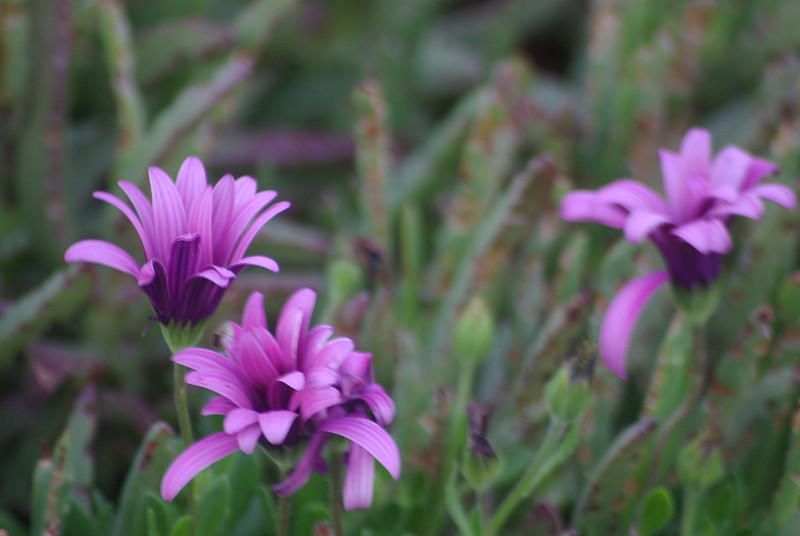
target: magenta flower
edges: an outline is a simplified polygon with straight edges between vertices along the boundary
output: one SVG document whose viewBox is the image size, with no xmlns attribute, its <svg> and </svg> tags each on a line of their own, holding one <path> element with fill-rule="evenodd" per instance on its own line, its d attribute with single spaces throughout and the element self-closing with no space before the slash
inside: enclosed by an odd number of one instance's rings
<svg viewBox="0 0 800 536">
<path fill-rule="evenodd" d="M 661 285 L 670 280 L 679 293 L 707 287 L 715 281 L 721 269 L 723 257 L 733 247 L 728 228 L 733 216 L 743 216 L 756 220 L 765 212 L 762 200 L 772 201 L 791 211 L 796 207 L 796 197 L 788 187 L 778 184 L 759 184 L 767 175 L 777 172 L 778 168 L 770 162 L 750 155 L 737 147 L 727 146 L 712 159 L 711 135 L 706 131 L 695 127 L 684 136 L 679 154 L 664 150 L 659 151 L 666 201 L 645 185 L 626 179 L 616 181 L 596 191 L 576 191 L 564 197 L 561 207 L 562 218 L 571 221 L 594 221 L 623 230 L 626 239 L 635 244 L 649 237 L 660 251 L 667 265 L 667 271 L 641 277 L 627 284 L 613 300 L 605 316 L 600 335 L 600 352 L 609 368 L 621 377 L 625 377 L 625 357 L 630 336 L 639 314 L 648 300 Z"/>
<path fill-rule="evenodd" d="M 124 181 L 119 183 L 136 212 L 118 198 L 105 192 L 94 192 L 94 197 L 113 205 L 128 218 L 140 237 L 147 262 L 141 267 L 131 255 L 116 245 L 100 240 L 85 240 L 72 245 L 65 253 L 66 262 L 87 262 L 101 264 L 133 275 L 150 299 L 158 321 L 166 326 L 172 323 L 179 325 L 198 324 L 213 314 L 226 290 L 236 276 L 245 266 L 252 265 L 278 272 L 278 265 L 273 259 L 263 256 L 243 256 L 259 229 L 277 214 L 289 207 L 289 202 L 280 202 L 266 208 L 277 195 L 274 191 L 256 192 L 257 182 L 249 176 L 235 180 L 228 174 L 213 187 L 207 183 L 204 167 L 198 158 L 190 157 L 182 164 L 175 183 L 160 168 L 150 167 L 149 173 L 152 204 L 135 185 Z"/>
<path fill-rule="evenodd" d="M 288 496 L 305 484 L 313 470 L 326 467 L 320 452 L 332 434 L 350 440 L 343 497 L 345 509 L 366 508 L 372 503 L 375 458 L 397 479 L 401 464 L 397 446 L 385 430 L 394 418 L 394 403 L 382 388 L 372 380 L 371 354 L 354 351 L 354 343 L 348 338 L 331 338 L 333 328 L 323 325 L 308 329 L 316 297 L 311 289 L 302 289 L 289 298 L 279 317 L 274 336 L 268 331 L 261 293 L 253 293 L 246 304 L 241 326 L 229 322 L 227 333 L 222 339 L 226 356 L 200 348 L 183 349 L 173 357 L 173 361 L 194 370 L 186 375 L 187 383 L 212 390 L 219 395 L 209 401 L 202 411 L 203 415 L 224 415 L 223 430 L 194 443 L 174 460 L 162 479 L 161 494 L 170 501 L 198 472 L 238 449 L 249 455 L 257 444 L 278 451 L 306 447 L 294 471 L 274 489 L 280 496 Z"/>
</svg>

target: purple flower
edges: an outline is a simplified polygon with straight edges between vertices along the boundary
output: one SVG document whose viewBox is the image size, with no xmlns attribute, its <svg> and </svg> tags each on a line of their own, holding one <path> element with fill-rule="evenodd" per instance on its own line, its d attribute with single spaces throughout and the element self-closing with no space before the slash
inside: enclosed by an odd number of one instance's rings
<svg viewBox="0 0 800 536">
<path fill-rule="evenodd" d="M 186 375 L 187 383 L 212 390 L 219 395 L 209 401 L 202 411 L 203 415 L 224 415 L 223 431 L 196 442 L 175 459 L 162 479 L 161 494 L 169 501 L 201 470 L 238 449 L 249 455 L 258 443 L 276 451 L 293 449 L 307 443 L 305 451 L 291 474 L 273 489 L 281 496 L 288 496 L 305 484 L 313 470 L 326 467 L 320 453 L 332 434 L 350 440 L 343 498 L 345 509 L 366 508 L 372 503 L 375 458 L 397 479 L 401 464 L 397 446 L 385 430 L 394 418 L 395 409 L 392 400 L 372 378 L 371 355 L 354 350 L 354 343 L 348 338 L 330 338 L 334 330 L 325 324 L 308 329 L 316 297 L 311 289 L 302 289 L 290 297 L 279 316 L 274 336 L 268 330 L 262 295 L 254 292 L 246 303 L 241 326 L 230 322 L 222 341 L 227 357 L 211 350 L 192 348 L 179 351 L 172 360 L 193 370 Z"/>
<path fill-rule="evenodd" d="M 160 168 L 150 167 L 149 173 L 152 204 L 135 185 L 124 181 L 119 183 L 136 212 L 118 198 L 105 192 L 95 192 L 94 197 L 113 205 L 129 219 L 141 240 L 146 259 L 143 267 L 128 253 L 116 245 L 101 240 L 85 240 L 72 245 L 65 253 L 66 262 L 88 262 L 102 264 L 133 275 L 150 299 L 158 321 L 166 326 L 172 323 L 179 325 L 198 324 L 213 314 L 225 291 L 244 266 L 254 265 L 278 272 L 278 265 L 273 259 L 263 256 L 244 256 L 246 250 L 262 226 L 276 215 L 289 207 L 289 202 L 280 202 L 266 208 L 277 195 L 274 191 L 256 192 L 257 182 L 249 176 L 236 179 L 227 174 L 213 187 L 207 183 L 204 167 L 198 158 L 190 157 L 182 164 L 175 183 Z"/>
<path fill-rule="evenodd" d="M 601 327 L 600 348 L 604 360 L 616 374 L 625 377 L 625 356 L 631 332 L 641 310 L 655 291 L 668 280 L 678 292 L 689 292 L 707 287 L 715 281 L 721 269 L 723 257 L 733 247 L 728 228 L 733 216 L 743 216 L 756 220 L 765 212 L 762 200 L 772 201 L 792 211 L 796 206 L 795 194 L 787 187 L 779 184 L 760 184 L 766 176 L 777 172 L 778 168 L 768 161 L 755 157 L 736 147 L 727 146 L 712 159 L 711 135 L 706 131 L 695 127 L 684 136 L 679 154 L 664 150 L 659 151 L 666 201 L 645 185 L 626 179 L 616 181 L 596 191 L 576 191 L 564 197 L 561 207 L 562 218 L 572 221 L 593 221 L 624 230 L 625 238 L 636 245 L 649 237 L 660 251 L 666 263 L 667 271 L 644 276 L 627 284 L 610 305 Z"/>
</svg>

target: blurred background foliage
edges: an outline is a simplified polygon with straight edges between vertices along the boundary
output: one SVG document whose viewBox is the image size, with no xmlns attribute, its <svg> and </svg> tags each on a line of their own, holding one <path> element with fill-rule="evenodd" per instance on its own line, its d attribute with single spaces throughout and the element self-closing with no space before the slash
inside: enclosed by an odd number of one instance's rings
<svg viewBox="0 0 800 536">
<path fill-rule="evenodd" d="M 63 534 L 185 534 L 179 508 L 155 496 L 161 473 L 177 448 L 164 421 L 174 424 L 169 354 L 149 316 L 149 305 L 129 277 L 105 268 L 63 265 L 63 251 L 77 239 L 93 237 L 115 241 L 142 258 L 135 234 L 119 214 L 90 197 L 98 189 L 118 194 L 119 179 L 144 186 L 150 164 L 174 176 L 186 155 L 201 156 L 212 181 L 226 173 L 256 177 L 262 189 L 276 189 L 293 207 L 265 228 L 252 248 L 279 260 L 281 274 L 247 270 L 238 278 L 210 325 L 238 318 L 246 295 L 255 288 L 266 294 L 270 319 L 294 289 L 310 285 L 325 296 L 319 315 L 374 354 L 377 378 L 395 398 L 399 412 L 392 432 L 403 452 L 404 473 L 396 485 L 381 472 L 373 509 L 346 517 L 352 534 L 483 534 L 477 515 L 484 501 L 496 508 L 543 442 L 551 411 L 543 387 L 564 362 L 592 351 L 602 313 L 621 282 L 660 263 L 650 246 L 634 248 L 600 225 L 565 225 L 558 217 L 558 199 L 572 187 L 595 187 L 626 175 L 661 189 L 656 148 L 675 148 L 690 125 L 710 128 L 717 149 L 731 142 L 781 165 L 779 180 L 796 187 L 799 172 L 800 4 L 793 0 L 170 0 L 1 0 L 0 5 L 0 527 L 15 536 L 61 527 Z M 719 363 L 710 398 L 663 451 L 660 468 L 650 469 L 655 423 L 679 404 L 692 363 L 666 293 L 647 311 L 633 344 L 630 381 L 622 383 L 601 366 L 593 377 L 593 401 L 552 459 L 560 461 L 505 523 L 505 533 L 558 534 L 572 527 L 582 534 L 675 534 L 689 503 L 703 497 L 696 534 L 798 534 L 800 439 L 797 423 L 800 274 L 797 270 L 798 216 L 770 210 L 762 222 L 739 222 L 726 276 L 731 289 L 713 323 L 709 346 Z M 233 456 L 203 477 L 201 504 L 220 505 L 205 522 L 208 534 L 269 534 L 275 507 L 267 484 L 277 477 L 262 457 Z M 470 399 L 492 409 L 483 431 L 505 462 L 486 497 L 449 467 L 468 443 L 466 408 Z M 296 496 L 295 534 L 308 534 L 328 516 L 324 482 L 316 478 Z M 471 298 L 480 299 L 493 322 L 484 354 L 472 357 L 465 349 L 484 342 L 451 340 L 477 330 L 453 328 Z M 218 429 L 218 421 L 197 418 L 201 436 Z M 709 478 L 686 481 L 700 459 Z M 199 408 L 206 394 L 192 390 L 193 406 Z M 681 437 L 692 439 L 695 451 L 681 449 Z M 705 462 L 712 450 L 722 464 Z"/>
</svg>

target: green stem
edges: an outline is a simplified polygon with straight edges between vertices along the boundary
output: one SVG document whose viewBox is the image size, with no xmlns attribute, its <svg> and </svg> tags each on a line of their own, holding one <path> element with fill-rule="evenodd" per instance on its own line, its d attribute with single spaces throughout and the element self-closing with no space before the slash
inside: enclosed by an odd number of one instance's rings
<svg viewBox="0 0 800 536">
<path fill-rule="evenodd" d="M 278 536 L 289 536 L 290 507 L 290 501 L 289 497 L 279 497 L 278 502 Z"/>
<path fill-rule="evenodd" d="M 488 490 L 484 489 L 478 492 L 478 500 L 480 504 L 480 512 L 483 532 L 483 536 L 493 536 L 494 532 L 492 529 L 491 518 L 490 504 Z"/>
<path fill-rule="evenodd" d="M 549 472 L 545 470 L 545 462 L 557 446 L 569 423 L 561 421 L 551 420 L 547 430 L 545 438 L 533 461 L 517 484 L 506 497 L 495 513 L 491 525 L 492 532 L 498 533 L 508 517 L 519 504 L 523 500 L 532 494 L 535 489 Z"/>
<path fill-rule="evenodd" d="M 182 440 L 185 448 L 187 448 L 193 443 L 193 437 L 187 399 L 187 387 L 184 379 L 186 368 L 178 363 L 174 363 L 174 398 Z M 196 520 L 196 499 L 192 480 L 187 485 L 188 507 L 187 507 L 189 515 Z"/>
<path fill-rule="evenodd" d="M 344 536 L 342 509 L 342 462 L 341 458 L 342 454 L 334 449 L 331 459 L 330 470 L 330 486 L 331 514 L 334 532 L 334 536 Z"/>
<path fill-rule="evenodd" d="M 680 536 L 692 536 L 695 534 L 694 529 L 700 499 L 701 491 L 690 487 L 685 489 L 681 520 L 681 527 Z"/>
</svg>

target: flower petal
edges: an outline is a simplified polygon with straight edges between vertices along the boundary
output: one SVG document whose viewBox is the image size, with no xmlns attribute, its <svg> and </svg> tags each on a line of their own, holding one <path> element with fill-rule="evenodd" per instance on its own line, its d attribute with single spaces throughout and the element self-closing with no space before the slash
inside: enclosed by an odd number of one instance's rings
<svg viewBox="0 0 800 536">
<path fill-rule="evenodd" d="M 601 356 L 610 370 L 622 378 L 627 378 L 625 363 L 629 342 L 637 320 L 643 308 L 657 289 L 671 278 L 666 271 L 658 271 L 635 279 L 627 283 L 614 298 L 610 304 L 605 314 L 600 331 L 599 342 Z"/>
<path fill-rule="evenodd" d="M 190 156 L 184 160 L 178 172 L 176 180 L 176 188 L 184 206 L 187 208 L 192 206 L 196 198 L 203 193 L 207 186 L 207 179 L 204 167 L 200 159 L 194 156 Z"/>
<path fill-rule="evenodd" d="M 167 259 L 170 254 L 171 247 L 175 238 L 186 233 L 186 212 L 181 199 L 174 184 L 167 174 L 157 167 L 150 167 L 149 172 L 155 229 L 154 243 L 156 256 L 161 259 Z"/>
<path fill-rule="evenodd" d="M 188 210 L 187 223 L 187 229 L 188 233 L 195 233 L 199 235 L 200 254 L 198 265 L 202 266 L 214 263 L 213 252 L 214 243 L 213 238 L 212 215 L 212 188 L 207 186 L 196 195 L 192 204 Z"/>
<path fill-rule="evenodd" d="M 752 195 L 748 193 L 739 194 L 733 202 L 718 202 L 710 209 L 705 214 L 706 217 L 724 220 L 731 216 L 743 216 L 755 220 L 760 219 L 764 212 L 764 205 L 757 197 Z"/>
<path fill-rule="evenodd" d="M 372 502 L 374 483 L 374 460 L 367 450 L 354 442 L 349 449 L 347 464 L 347 471 L 343 488 L 343 502 L 345 510 L 362 509 L 368 508 Z"/>
<path fill-rule="evenodd" d="M 223 422 L 223 429 L 225 433 L 233 435 L 238 433 L 246 427 L 258 422 L 259 414 L 254 410 L 242 408 L 237 408 L 228 412 Z"/>
<path fill-rule="evenodd" d="M 164 476 L 161 483 L 161 495 L 165 500 L 170 501 L 175 498 L 182 488 L 201 471 L 217 461 L 236 451 L 238 447 L 236 438 L 224 433 L 218 433 L 202 439 L 187 448 L 171 463 Z"/>
<path fill-rule="evenodd" d="M 751 189 L 759 183 L 762 179 L 768 175 L 777 173 L 779 170 L 778 166 L 764 159 L 753 156 L 745 178 L 741 187 L 742 191 Z"/>
<path fill-rule="evenodd" d="M 308 361 L 303 365 L 307 369 L 319 367 L 338 369 L 346 357 L 353 351 L 354 347 L 353 341 L 345 337 L 341 337 L 330 341 L 318 351 L 315 355 L 307 356 Z"/>
<path fill-rule="evenodd" d="M 276 273 L 279 272 L 279 265 L 274 259 L 264 256 L 249 256 L 243 258 L 230 266 L 233 268 L 248 266 L 257 266 Z"/>
<path fill-rule="evenodd" d="M 280 347 L 293 358 L 297 358 L 299 349 L 303 344 L 313 310 L 316 298 L 316 293 L 307 287 L 297 291 L 287 300 L 282 309 L 276 325 L 276 338 Z"/>
<path fill-rule="evenodd" d="M 126 181 L 120 181 L 119 185 L 131 202 L 138 215 L 140 221 L 141 221 L 144 232 L 149 239 L 150 246 L 152 251 L 147 258 L 149 260 L 155 257 L 156 253 L 155 236 L 155 226 L 152 206 L 151 203 L 138 187 Z"/>
<path fill-rule="evenodd" d="M 708 177 L 711 163 L 712 143 L 710 133 L 706 130 L 698 128 L 691 128 L 684 136 L 681 145 L 680 152 L 680 156 L 683 163 L 683 171 L 686 176 L 699 176 Z"/>
<path fill-rule="evenodd" d="M 250 294 L 245 305 L 242 318 L 242 327 L 246 330 L 253 329 L 257 327 L 267 328 L 267 321 L 264 303 L 264 297 L 262 293 L 255 291 Z"/>
<path fill-rule="evenodd" d="M 341 436 L 362 447 L 385 467 L 395 480 L 399 478 L 401 463 L 398 449 L 393 439 L 381 426 L 366 418 L 350 417 L 341 417 L 323 422 L 317 431 L 331 433 Z"/>
<path fill-rule="evenodd" d="M 752 188 L 747 191 L 748 194 L 774 202 L 788 210 L 794 210 L 797 206 L 797 200 L 793 191 L 785 185 L 772 183 L 759 185 Z"/>
<path fill-rule="evenodd" d="M 194 370 L 218 370 L 232 373 L 236 373 L 236 367 L 232 361 L 219 353 L 205 348 L 194 347 L 181 350 L 172 356 L 172 361 Z"/>
<path fill-rule="evenodd" d="M 703 254 L 716 253 L 727 253 L 732 248 L 732 241 L 727 229 L 723 223 L 717 219 L 704 219 L 702 220 L 695 220 L 671 230 L 671 234 L 684 240 L 691 245 L 698 251 Z"/>
<path fill-rule="evenodd" d="M 599 199 L 595 192 L 583 191 L 574 191 L 563 197 L 561 204 L 561 216 L 564 220 L 571 221 L 588 221 L 597 222 L 615 228 L 622 228 L 628 213 L 619 206 L 611 205 Z"/>
<path fill-rule="evenodd" d="M 258 414 L 258 420 L 262 433 L 269 443 L 275 445 L 279 445 L 283 443 L 298 415 L 294 412 L 286 410 L 275 410 Z"/>
<path fill-rule="evenodd" d="M 64 256 L 65 262 L 84 262 L 101 264 L 126 273 L 138 278 L 140 274 L 140 267 L 132 256 L 121 248 L 115 245 L 104 241 L 90 239 L 78 242 L 74 244 L 65 252 Z"/>
<path fill-rule="evenodd" d="M 261 428 L 255 424 L 242 430 L 236 434 L 237 443 L 241 451 L 247 455 L 251 455 L 261 436 Z"/>
<path fill-rule="evenodd" d="M 624 229 L 625 239 L 634 244 L 638 244 L 653 231 L 663 225 L 672 223 L 670 218 L 663 214 L 646 210 L 638 210 L 631 213 L 625 222 Z"/>
<path fill-rule="evenodd" d="M 337 405 L 342 402 L 342 397 L 340 391 L 334 387 L 324 387 L 311 390 L 306 390 L 298 392 L 301 400 L 300 405 L 300 412 L 301 416 L 304 420 L 308 420 L 318 413 L 329 408 Z"/>
<path fill-rule="evenodd" d="M 226 175 L 216 183 L 213 189 L 213 198 L 212 221 L 214 249 L 214 264 L 227 265 L 229 261 L 229 257 L 241 232 L 232 226 L 232 221 L 236 218 L 234 205 L 235 195 L 235 187 L 232 175 Z"/>
<path fill-rule="evenodd" d="M 201 416 L 216 415 L 226 415 L 232 410 L 237 408 L 237 406 L 224 397 L 218 396 L 210 399 L 201 410 Z"/>
<path fill-rule="evenodd" d="M 273 205 L 259 215 L 251 224 L 240 238 L 230 258 L 231 263 L 237 262 L 243 257 L 245 252 L 256 235 L 265 224 L 278 214 L 284 211 L 290 207 L 290 202 L 283 201 Z"/>
<path fill-rule="evenodd" d="M 391 398 L 380 385 L 373 383 L 367 386 L 360 395 L 360 398 L 368 405 L 374 416 L 378 424 L 382 426 L 388 426 L 393 421 L 395 413 L 395 406 Z"/>
<path fill-rule="evenodd" d="M 711 166 L 710 181 L 713 186 L 727 184 L 732 186 L 738 190 L 741 190 L 753 159 L 751 155 L 737 147 L 731 146 L 727 146 L 720 151 L 716 156 Z"/>
<path fill-rule="evenodd" d="M 93 197 L 110 204 L 122 212 L 129 220 L 137 232 L 142 243 L 146 258 L 149 259 L 153 257 L 153 248 L 150 237 L 146 231 L 139 217 L 132 211 L 128 205 L 115 196 L 101 191 L 93 192 Z"/>
<path fill-rule="evenodd" d="M 645 209 L 656 212 L 668 213 L 668 207 L 662 198 L 650 188 L 643 184 L 629 179 L 619 179 L 599 189 L 597 192 L 599 198 L 603 203 L 618 205 L 629 212 L 641 209 Z"/>
<path fill-rule="evenodd" d="M 208 389 L 228 399 L 237 406 L 242 408 L 253 409 L 253 407 L 250 397 L 249 389 L 240 381 L 238 377 L 228 372 L 215 370 L 192 371 L 185 376 L 185 383 Z"/>
</svg>

